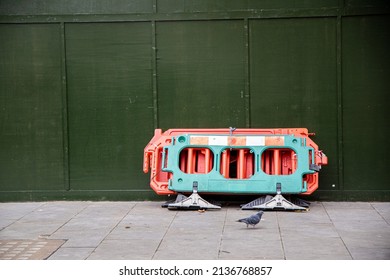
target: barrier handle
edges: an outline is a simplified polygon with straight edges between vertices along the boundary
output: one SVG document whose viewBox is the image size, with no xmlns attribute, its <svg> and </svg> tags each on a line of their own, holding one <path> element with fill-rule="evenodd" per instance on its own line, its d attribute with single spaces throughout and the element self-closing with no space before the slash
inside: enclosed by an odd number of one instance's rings
<svg viewBox="0 0 390 280">
<path fill-rule="evenodd" d="M 311 151 L 311 162 L 314 163 L 315 163 L 315 150 L 313 148 L 309 148 L 309 151 Z"/>
<path fill-rule="evenodd" d="M 146 151 L 144 154 L 144 162 L 143 169 L 144 173 L 148 173 L 149 169 L 149 165 L 150 163 L 149 158 L 150 160 L 149 155 Z"/>
<path fill-rule="evenodd" d="M 168 147 L 163 147 L 162 158 L 162 168 L 160 168 L 164 171 L 168 171 L 166 170 L 167 168 L 167 159 L 166 155 L 168 154 Z"/>
</svg>

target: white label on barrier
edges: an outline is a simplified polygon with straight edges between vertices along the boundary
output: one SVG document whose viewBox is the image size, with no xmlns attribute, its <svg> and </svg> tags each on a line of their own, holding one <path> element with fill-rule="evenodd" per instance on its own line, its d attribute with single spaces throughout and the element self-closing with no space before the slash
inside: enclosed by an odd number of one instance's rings
<svg viewBox="0 0 390 280">
<path fill-rule="evenodd" d="M 228 137 L 226 136 L 209 136 L 209 145 L 225 146 L 228 145 Z"/>
<path fill-rule="evenodd" d="M 246 145 L 249 146 L 265 146 L 265 136 L 247 136 L 246 139 Z"/>
</svg>

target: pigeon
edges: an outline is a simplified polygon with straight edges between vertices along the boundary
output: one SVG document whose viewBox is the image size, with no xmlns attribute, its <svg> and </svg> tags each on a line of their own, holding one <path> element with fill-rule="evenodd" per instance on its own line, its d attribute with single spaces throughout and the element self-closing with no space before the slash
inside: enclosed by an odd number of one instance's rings
<svg viewBox="0 0 390 280">
<path fill-rule="evenodd" d="M 255 226 L 255 225 L 259 223 L 264 212 L 263 211 L 259 211 L 259 212 L 250 216 L 249 217 L 237 220 L 237 222 L 242 222 L 246 224 L 247 226 L 252 225 L 254 228 Z"/>
</svg>

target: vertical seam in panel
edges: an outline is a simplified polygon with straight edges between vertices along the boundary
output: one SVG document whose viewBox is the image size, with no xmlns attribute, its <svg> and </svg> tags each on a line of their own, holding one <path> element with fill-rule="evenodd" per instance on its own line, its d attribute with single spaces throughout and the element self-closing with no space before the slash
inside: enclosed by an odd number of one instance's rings
<svg viewBox="0 0 390 280">
<path fill-rule="evenodd" d="M 250 59 L 249 38 L 249 22 L 248 18 L 244 18 L 244 43 L 245 49 L 244 47 L 245 52 L 244 56 L 245 80 L 245 111 L 246 127 L 249 128 L 251 127 L 251 123 L 250 96 Z"/>
<path fill-rule="evenodd" d="M 64 179 L 64 189 L 69 192 L 70 189 L 70 181 L 69 158 L 69 142 L 68 109 L 68 102 L 67 81 L 67 77 L 66 54 L 66 48 L 65 27 L 65 23 L 61 21 L 60 25 L 61 39 L 61 80 L 62 108 L 62 115 L 63 147 L 63 165 L 64 169 L 63 173 Z"/>
<path fill-rule="evenodd" d="M 156 37 L 156 22 L 157 21 L 153 20 L 151 21 L 152 27 L 152 80 L 153 102 L 153 125 L 154 129 L 155 129 L 159 127 L 158 118 L 158 104 L 157 83 L 157 58 Z M 152 2 L 153 8 L 153 14 L 157 14 L 157 0 L 153 0 Z"/>
<path fill-rule="evenodd" d="M 343 11 L 345 7 L 346 3 L 345 5 L 345 0 L 339 0 L 339 4 L 338 2 L 339 6 L 339 10 L 342 10 Z"/>
<path fill-rule="evenodd" d="M 156 14 L 157 12 L 157 0 L 153 0 L 152 3 L 153 13 Z"/>
<path fill-rule="evenodd" d="M 337 111 L 337 116 L 338 120 L 337 124 L 338 146 L 338 183 L 340 190 L 344 190 L 344 181 L 343 154 L 344 156 L 343 149 L 343 109 L 342 86 L 342 23 L 341 19 L 342 19 L 341 15 L 338 15 L 337 20 L 337 32 L 336 30 L 337 36 L 337 79 Z"/>
<path fill-rule="evenodd" d="M 156 37 L 156 21 L 152 20 L 154 21 L 151 21 L 152 27 L 152 81 L 153 101 L 153 115 L 154 129 L 158 128 L 159 127 L 158 116 L 158 102 L 157 81 L 157 58 Z M 154 6 L 155 10 L 156 6 Z"/>
</svg>

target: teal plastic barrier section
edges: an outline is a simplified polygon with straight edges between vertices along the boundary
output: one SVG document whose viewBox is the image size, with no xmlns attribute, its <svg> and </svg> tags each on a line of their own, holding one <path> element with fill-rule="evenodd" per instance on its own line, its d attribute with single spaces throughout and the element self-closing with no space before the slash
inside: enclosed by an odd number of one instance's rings
<svg viewBox="0 0 390 280">
<path fill-rule="evenodd" d="M 307 192 L 307 185 L 304 179 L 305 175 L 315 173 L 315 152 L 313 148 L 306 146 L 306 139 L 289 135 L 258 135 L 254 136 L 240 135 L 208 135 L 184 134 L 172 137 L 171 144 L 164 147 L 162 158 L 162 171 L 169 172 L 173 174 L 168 183 L 169 190 L 180 192 L 191 192 L 194 180 L 198 182 L 198 191 L 203 193 L 246 194 L 275 194 L 277 182 L 281 184 L 283 193 L 298 194 Z"/>
</svg>

